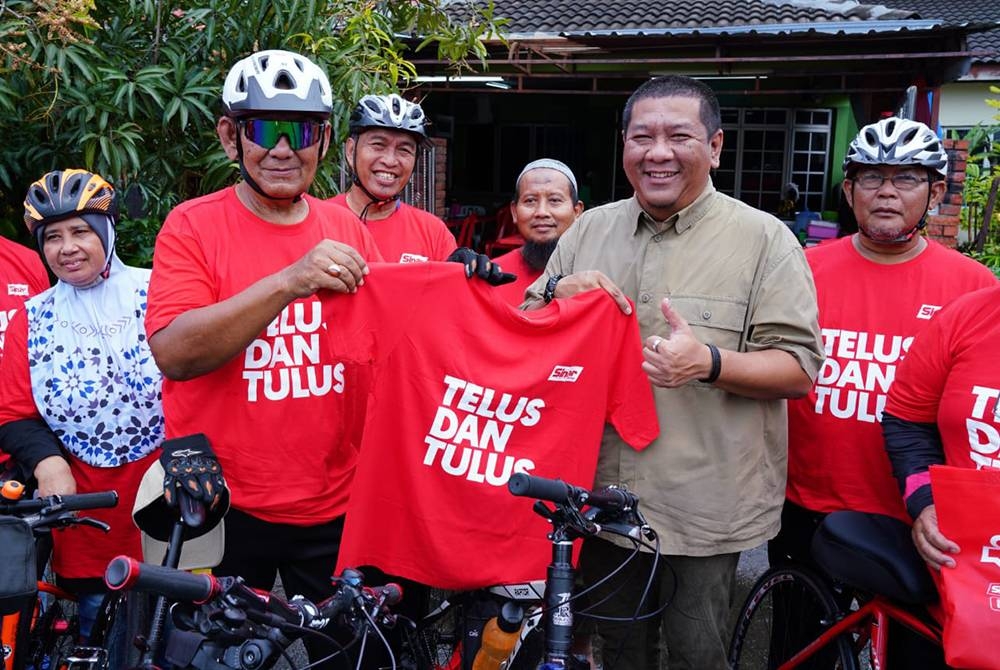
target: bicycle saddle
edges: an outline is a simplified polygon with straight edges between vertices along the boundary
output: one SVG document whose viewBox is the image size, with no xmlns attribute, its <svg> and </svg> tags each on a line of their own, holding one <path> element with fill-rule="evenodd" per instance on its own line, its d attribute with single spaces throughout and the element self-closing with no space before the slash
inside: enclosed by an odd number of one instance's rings
<svg viewBox="0 0 1000 670">
<path fill-rule="evenodd" d="M 914 547 L 908 525 L 897 519 L 885 515 L 848 511 L 837 511 L 829 514 L 819 526 L 812 539 L 811 549 L 814 560 L 831 577 L 854 588 L 882 595 L 905 604 L 923 604 L 937 600 L 938 595 L 927 566 Z"/>
</svg>

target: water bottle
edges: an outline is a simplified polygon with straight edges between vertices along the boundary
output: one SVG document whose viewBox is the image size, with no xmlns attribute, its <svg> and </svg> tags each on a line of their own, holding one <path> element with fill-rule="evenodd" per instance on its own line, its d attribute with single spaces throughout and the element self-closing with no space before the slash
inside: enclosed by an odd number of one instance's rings
<svg viewBox="0 0 1000 670">
<path fill-rule="evenodd" d="M 517 641 L 524 616 L 523 608 L 518 603 L 511 601 L 503 605 L 498 616 L 489 620 L 483 630 L 481 646 L 476 655 L 472 666 L 473 670 L 497 670 L 509 656 Z"/>
</svg>

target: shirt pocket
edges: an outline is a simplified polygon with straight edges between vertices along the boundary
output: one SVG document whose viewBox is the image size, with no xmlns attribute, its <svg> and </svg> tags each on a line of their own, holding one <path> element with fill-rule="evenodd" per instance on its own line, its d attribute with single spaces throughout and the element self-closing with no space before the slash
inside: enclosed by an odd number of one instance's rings
<svg viewBox="0 0 1000 670">
<path fill-rule="evenodd" d="M 744 300 L 697 295 L 685 295 L 671 294 L 670 299 L 672 307 L 681 314 L 692 328 L 695 334 L 701 342 L 714 344 L 721 348 L 737 351 L 742 350 L 741 339 L 748 302 Z"/>
</svg>

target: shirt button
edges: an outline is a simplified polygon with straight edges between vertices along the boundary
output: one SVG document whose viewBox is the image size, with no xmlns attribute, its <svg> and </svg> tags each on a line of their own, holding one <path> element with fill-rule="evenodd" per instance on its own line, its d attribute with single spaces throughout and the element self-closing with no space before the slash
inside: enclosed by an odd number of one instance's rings
<svg viewBox="0 0 1000 670">
<path fill-rule="evenodd" d="M 661 241 L 662 237 L 662 235 L 661 234 L 657 234 L 652 237 L 652 241 L 657 242 Z"/>
<path fill-rule="evenodd" d="M 652 297 L 651 295 L 647 293 L 643 293 L 640 297 L 640 301 L 643 303 L 647 303 L 651 301 Z"/>
<path fill-rule="evenodd" d="M 702 312 L 702 318 L 706 320 L 710 320 L 712 313 L 712 312 L 707 310 Z"/>
</svg>

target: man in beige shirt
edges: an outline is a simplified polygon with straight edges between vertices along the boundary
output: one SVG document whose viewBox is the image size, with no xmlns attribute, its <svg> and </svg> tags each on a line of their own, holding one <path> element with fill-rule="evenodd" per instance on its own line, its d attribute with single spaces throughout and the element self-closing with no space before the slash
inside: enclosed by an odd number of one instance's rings
<svg viewBox="0 0 1000 670">
<path fill-rule="evenodd" d="M 633 93 L 623 112 L 623 165 L 636 196 L 587 211 L 562 237 L 544 273 L 527 291 L 527 307 L 595 288 L 606 290 L 626 312 L 632 310 L 625 296 L 634 302 L 644 340 L 644 367 L 654 388 L 662 434 L 642 453 L 628 448 L 612 430 L 605 433 L 595 485 L 624 484 L 640 495 L 641 506 L 660 538 L 660 561 L 647 552 L 593 596 L 595 603 L 614 593 L 597 613 L 627 619 L 660 609 L 671 668 L 726 668 L 727 624 L 739 552 L 759 545 L 777 533 L 785 483 L 787 441 L 785 399 L 807 393 L 822 361 L 814 286 L 801 249 L 791 232 L 775 218 L 714 190 L 708 172 L 718 165 L 723 139 L 718 102 L 710 88 L 688 77 L 670 76 L 647 81 Z M 601 625 L 605 667 L 658 669 L 660 615 L 640 621 Z M 581 563 L 586 580 L 592 583 L 626 560 L 632 551 L 601 539 L 586 542 Z M 656 572 L 649 599 L 636 611 L 652 567 Z"/>
</svg>

